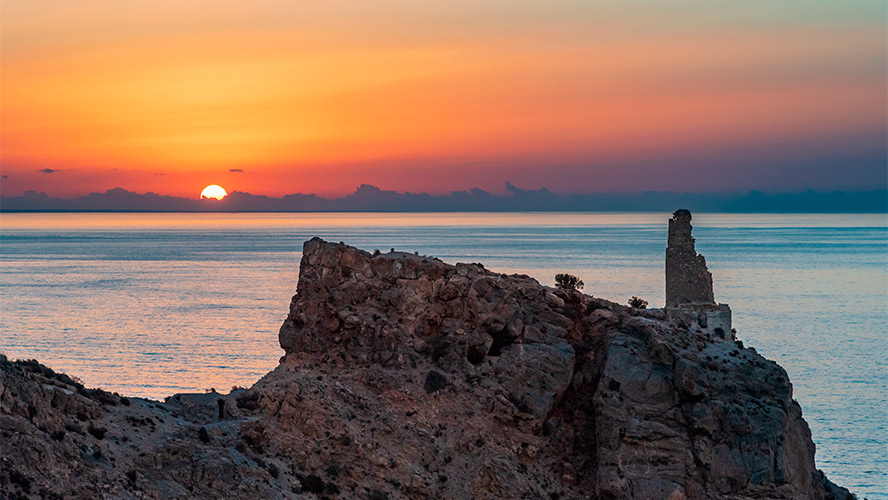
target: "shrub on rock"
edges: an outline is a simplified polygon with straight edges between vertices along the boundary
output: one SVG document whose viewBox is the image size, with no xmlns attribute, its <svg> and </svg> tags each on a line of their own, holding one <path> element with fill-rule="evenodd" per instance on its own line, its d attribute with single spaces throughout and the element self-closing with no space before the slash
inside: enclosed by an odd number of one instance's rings
<svg viewBox="0 0 888 500">
<path fill-rule="evenodd" d="M 576 276 L 569 274 L 561 273 L 555 275 L 556 287 L 567 290 L 581 290 L 584 286 L 583 281 Z"/>
</svg>

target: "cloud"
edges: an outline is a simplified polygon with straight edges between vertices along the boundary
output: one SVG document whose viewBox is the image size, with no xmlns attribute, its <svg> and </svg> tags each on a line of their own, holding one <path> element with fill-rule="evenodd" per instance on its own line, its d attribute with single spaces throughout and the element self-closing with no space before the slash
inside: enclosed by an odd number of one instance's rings
<svg viewBox="0 0 888 500">
<path fill-rule="evenodd" d="M 242 169 L 230 169 L 229 172 L 238 173 L 242 173 L 245 171 Z"/>
<path fill-rule="evenodd" d="M 152 175 L 157 176 L 163 176 L 166 174 L 164 173 L 155 173 Z"/>
<path fill-rule="evenodd" d="M 2 175 L 2 179 L 8 179 L 8 175 Z"/>
<path fill-rule="evenodd" d="M 71 199 L 51 198 L 43 192 L 27 191 L 21 196 L 0 196 L 0 212 L 10 210 L 69 210 L 182 211 L 186 212 L 223 211 L 314 212 L 320 211 L 449 212 L 485 212 L 494 211 L 517 212 L 537 211 L 552 212 L 559 211 L 580 212 L 621 211 L 668 212 L 676 207 L 685 207 L 696 212 L 757 213 L 885 213 L 888 206 L 888 190 L 819 192 L 815 191 L 766 193 L 756 192 L 728 194 L 682 193 L 659 191 L 636 193 L 608 193 L 560 195 L 545 189 L 522 189 L 510 184 L 509 194 L 497 195 L 475 188 L 468 191 L 455 191 L 447 195 L 435 195 L 424 193 L 403 193 L 363 184 L 354 193 L 338 198 L 325 198 L 310 194 L 294 194 L 279 198 L 241 193 L 222 204 L 208 205 L 200 200 L 150 193 L 140 194 L 118 187 L 107 191 Z"/>
<path fill-rule="evenodd" d="M 57 169 L 46 168 L 38 170 L 38 171 L 43 173 L 50 174 L 61 171 L 58 169 Z"/>
</svg>

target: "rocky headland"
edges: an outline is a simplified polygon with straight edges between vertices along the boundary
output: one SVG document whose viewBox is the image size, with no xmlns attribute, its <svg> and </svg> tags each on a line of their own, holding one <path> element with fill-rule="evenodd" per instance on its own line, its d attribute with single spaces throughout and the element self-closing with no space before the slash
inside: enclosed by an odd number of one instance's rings
<svg viewBox="0 0 888 500">
<path fill-rule="evenodd" d="M 478 264 L 449 265 L 434 258 L 398 252 L 376 254 L 315 238 L 305 243 L 296 293 L 278 337 L 285 353 L 278 366 L 249 389 L 220 393 L 174 395 L 162 403 L 92 390 L 36 362 L 13 362 L 0 355 L 0 498 L 169 498 L 518 499 L 852 499 L 815 468 L 812 438 L 785 371 L 706 319 L 715 303 L 699 308 L 637 309 L 569 290 L 544 287 L 529 276 L 497 274 Z"/>
</svg>

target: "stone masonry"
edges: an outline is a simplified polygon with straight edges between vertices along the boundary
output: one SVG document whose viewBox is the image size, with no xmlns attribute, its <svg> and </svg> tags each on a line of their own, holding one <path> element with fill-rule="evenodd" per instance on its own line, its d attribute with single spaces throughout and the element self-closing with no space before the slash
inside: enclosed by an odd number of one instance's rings
<svg viewBox="0 0 888 500">
<path fill-rule="evenodd" d="M 672 316 L 689 316 L 702 327 L 725 339 L 732 330 L 732 314 L 728 304 L 717 304 L 714 299 L 712 276 L 708 270 L 704 257 L 695 251 L 695 241 L 692 236 L 691 213 L 686 208 L 674 211 L 673 217 L 669 220 L 668 245 L 666 252 L 666 306 Z"/>
<path fill-rule="evenodd" d="M 666 307 L 678 307 L 684 304 L 715 304 L 711 273 L 708 271 L 704 257 L 695 251 L 695 239 L 691 236 L 692 228 L 690 222 L 692 217 L 690 211 L 683 209 L 675 210 L 672 218 L 669 222 L 668 237 L 668 246 L 666 252 Z"/>
</svg>

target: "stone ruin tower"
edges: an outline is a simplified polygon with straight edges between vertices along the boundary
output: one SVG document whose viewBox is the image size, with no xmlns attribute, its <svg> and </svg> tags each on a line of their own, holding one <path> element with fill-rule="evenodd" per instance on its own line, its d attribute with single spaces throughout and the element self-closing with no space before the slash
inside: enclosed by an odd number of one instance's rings
<svg viewBox="0 0 888 500">
<path fill-rule="evenodd" d="M 678 307 L 684 304 L 715 304 L 713 292 L 712 277 L 706 266 L 705 258 L 695 252 L 695 239 L 691 236 L 692 228 L 690 222 L 692 218 L 690 211 L 682 208 L 674 212 L 673 217 L 669 220 L 668 239 L 668 246 L 666 252 L 666 307 Z"/>
<path fill-rule="evenodd" d="M 714 298 L 712 276 L 708 270 L 704 257 L 696 253 L 694 237 L 692 237 L 691 214 L 688 209 L 680 209 L 675 211 L 668 223 L 668 245 L 666 251 L 665 271 L 666 285 L 666 308 L 672 315 L 689 317 L 697 322 L 702 328 L 707 328 L 726 339 L 731 334 L 732 330 L 731 310 L 727 304 L 717 304 Z"/>
</svg>

